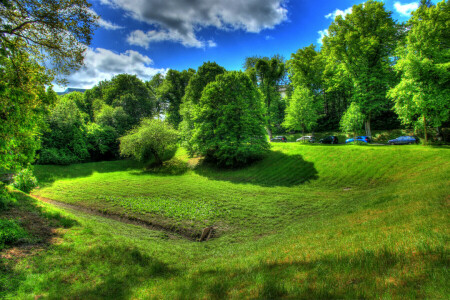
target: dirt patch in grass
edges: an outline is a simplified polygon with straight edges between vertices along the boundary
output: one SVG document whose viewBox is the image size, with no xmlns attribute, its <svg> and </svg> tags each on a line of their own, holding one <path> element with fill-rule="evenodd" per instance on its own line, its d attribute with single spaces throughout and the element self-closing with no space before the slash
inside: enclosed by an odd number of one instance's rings
<svg viewBox="0 0 450 300">
<path fill-rule="evenodd" d="M 52 204 L 58 207 L 71 211 L 76 211 L 91 215 L 94 215 L 115 220 L 116 221 L 139 226 L 152 230 L 162 231 L 167 234 L 168 238 L 175 239 L 183 238 L 192 241 L 198 241 L 201 236 L 201 231 L 196 230 L 188 228 L 180 228 L 173 225 L 167 224 L 159 224 L 146 220 L 141 219 L 135 216 L 119 214 L 112 212 L 104 210 L 97 210 L 75 205 L 59 202 L 54 200 L 34 195 L 33 196 L 41 201 Z M 216 231 L 214 229 L 213 235 L 209 238 L 213 238 Z"/>
<path fill-rule="evenodd" d="M 30 255 L 34 255 L 46 249 L 50 245 L 59 243 L 63 234 L 66 230 L 54 225 L 53 220 L 49 220 L 40 215 L 38 211 L 33 211 L 25 209 L 21 207 L 11 207 L 10 209 L 1 213 L 0 217 L 6 219 L 12 219 L 17 220 L 22 228 L 30 235 L 26 238 L 19 240 L 8 248 L 3 249 L 0 253 L 0 258 L 12 261 L 16 261 Z"/>
</svg>

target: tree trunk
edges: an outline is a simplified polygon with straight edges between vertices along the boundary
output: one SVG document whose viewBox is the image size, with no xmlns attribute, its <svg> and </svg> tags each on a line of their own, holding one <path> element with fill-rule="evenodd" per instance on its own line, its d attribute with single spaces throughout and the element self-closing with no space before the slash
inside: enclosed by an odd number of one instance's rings
<svg viewBox="0 0 450 300">
<path fill-rule="evenodd" d="M 427 117 L 423 116 L 424 129 L 424 133 L 425 143 L 426 144 L 428 143 L 427 138 L 427 129 L 426 122 L 426 118 Z"/>
<path fill-rule="evenodd" d="M 270 128 L 270 121 L 268 125 L 266 128 L 266 130 L 269 136 L 269 140 L 273 139 L 272 138 L 272 132 Z"/>
<path fill-rule="evenodd" d="M 371 137 L 369 138 L 373 137 L 371 135 L 370 117 L 370 113 L 366 121 L 365 122 L 365 128 L 366 136 Z"/>
</svg>

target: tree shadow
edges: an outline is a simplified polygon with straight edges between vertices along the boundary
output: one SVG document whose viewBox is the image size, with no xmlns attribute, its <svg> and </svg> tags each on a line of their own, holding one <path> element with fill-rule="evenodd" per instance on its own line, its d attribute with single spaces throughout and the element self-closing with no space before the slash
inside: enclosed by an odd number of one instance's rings
<svg viewBox="0 0 450 300">
<path fill-rule="evenodd" d="M 199 175 L 214 180 L 223 181 L 227 181 L 235 183 L 247 183 L 267 187 L 283 186 L 288 187 L 303 184 L 318 179 L 318 173 L 314 166 L 314 163 L 310 162 L 304 160 L 301 155 L 287 155 L 278 151 L 271 151 L 263 160 L 256 162 L 247 167 L 236 169 L 222 169 L 210 163 L 202 161 L 194 170 Z"/>
<path fill-rule="evenodd" d="M 95 162 L 74 164 L 65 166 L 57 165 L 34 165 L 34 173 L 41 188 L 42 187 L 47 186 L 60 179 L 69 179 L 87 177 L 95 173 L 106 173 L 128 171 L 141 169 L 145 166 L 141 163 L 133 160 L 120 160 L 116 161 L 111 161 Z"/>
<path fill-rule="evenodd" d="M 262 262 L 254 267 L 232 268 L 217 268 L 205 270 L 196 274 L 177 286 L 178 298 L 195 299 L 203 298 L 214 299 L 241 298 L 235 295 L 247 295 L 251 291 L 251 298 L 264 299 L 290 298 L 295 299 L 347 299 L 381 298 L 387 295 L 408 295 L 408 298 L 425 298 L 423 287 L 432 280 L 434 276 L 427 276 L 428 270 L 440 268 L 441 276 L 445 277 L 447 261 L 445 254 L 439 256 L 440 260 L 436 261 L 436 252 L 424 253 L 417 257 L 407 257 L 383 248 L 377 251 L 363 250 L 346 256 L 327 255 L 315 260 L 295 260 L 291 262 L 278 262 L 270 263 Z M 414 263 L 424 263 L 426 267 L 422 272 L 405 273 L 398 270 L 414 269 Z"/>
<path fill-rule="evenodd" d="M 130 174 L 137 175 L 145 175 L 150 174 L 166 176 L 173 176 L 182 175 L 189 170 L 189 166 L 187 162 L 177 158 L 173 158 L 170 160 L 166 161 L 160 166 L 151 166 L 147 167 L 141 171 L 135 171 Z"/>
</svg>

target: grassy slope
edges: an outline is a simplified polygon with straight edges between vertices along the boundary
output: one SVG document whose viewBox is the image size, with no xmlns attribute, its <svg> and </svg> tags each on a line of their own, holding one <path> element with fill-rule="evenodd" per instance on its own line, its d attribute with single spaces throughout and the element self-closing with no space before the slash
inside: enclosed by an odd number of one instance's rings
<svg viewBox="0 0 450 300">
<path fill-rule="evenodd" d="M 36 167 L 43 186 L 36 194 L 60 201 L 128 215 L 196 232 L 206 225 L 216 225 L 220 237 L 205 243 L 194 243 L 181 238 L 169 238 L 166 234 L 79 213 L 71 216 L 80 223 L 65 232 L 64 239 L 39 255 L 24 259 L 13 268 L 19 280 L 4 293 L 21 297 L 41 294 L 50 296 L 100 296 L 113 295 L 117 298 L 140 297 L 194 298 L 203 297 L 272 297 L 285 296 L 298 298 L 325 297 L 446 297 L 448 293 L 449 181 L 450 176 L 449 149 L 417 146 L 382 147 L 370 146 L 329 146 L 277 144 L 267 159 L 243 170 L 221 171 L 204 166 L 193 169 L 184 166 L 187 158 L 181 150 L 174 162 L 164 169 L 143 173 L 131 162 L 115 162 L 77 165 L 69 167 Z M 192 209 L 196 202 L 202 204 Z"/>
</svg>

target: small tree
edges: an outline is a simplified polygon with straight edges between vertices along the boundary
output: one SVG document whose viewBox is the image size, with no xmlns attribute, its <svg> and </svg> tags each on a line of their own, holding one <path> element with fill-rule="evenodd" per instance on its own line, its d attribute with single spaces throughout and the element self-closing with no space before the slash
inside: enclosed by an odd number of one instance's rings
<svg viewBox="0 0 450 300">
<path fill-rule="evenodd" d="M 283 126 L 288 129 L 292 130 L 301 129 L 303 134 L 305 131 L 313 129 L 317 125 L 317 121 L 319 117 L 319 112 L 318 112 L 321 107 L 321 102 L 316 102 L 313 95 L 307 87 L 300 86 L 295 88 L 294 92 L 287 108 L 286 109 L 286 117 Z"/>
<path fill-rule="evenodd" d="M 356 132 L 362 129 L 365 118 L 364 114 L 362 114 L 361 110 L 358 104 L 354 102 L 353 101 L 343 116 L 340 123 L 341 130 L 346 133 L 353 133 L 353 137 L 356 138 Z"/>
<path fill-rule="evenodd" d="M 198 110 L 194 111 L 194 122 L 195 126 L 192 139 L 194 150 L 220 165 L 232 167 L 246 164 L 261 157 L 270 148 L 265 136 L 264 129 L 263 105 L 260 93 L 247 75 L 241 72 L 231 72 L 217 76 L 216 81 L 209 83 L 204 89 L 198 105 Z"/>
<path fill-rule="evenodd" d="M 172 126 L 163 121 L 154 119 L 143 119 L 139 126 L 128 132 L 128 134 L 120 138 L 120 153 L 124 156 L 130 156 L 141 162 L 148 162 L 153 161 L 156 166 L 162 165 L 164 161 L 171 159 L 174 155 L 177 148 L 178 133 Z"/>
</svg>

